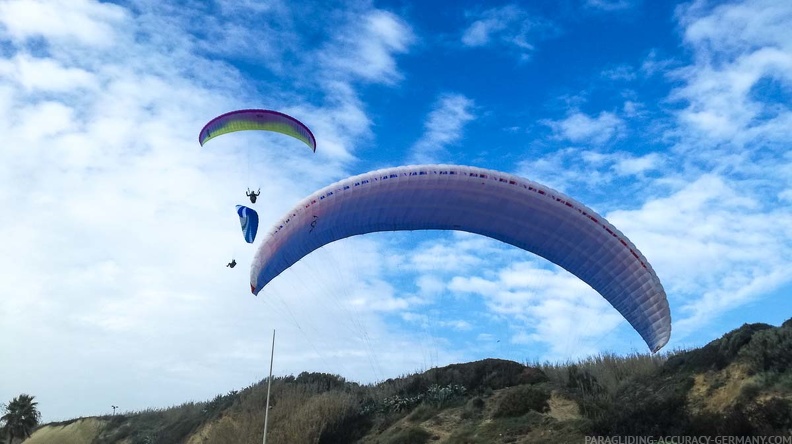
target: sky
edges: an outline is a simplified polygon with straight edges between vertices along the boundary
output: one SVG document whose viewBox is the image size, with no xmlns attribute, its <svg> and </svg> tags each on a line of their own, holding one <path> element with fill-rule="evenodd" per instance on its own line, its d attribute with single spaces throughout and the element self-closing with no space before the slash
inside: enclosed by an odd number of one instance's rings
<svg viewBox="0 0 792 444">
<path fill-rule="evenodd" d="M 479 236 L 453 232 L 378 233 L 342 240 L 316 251 L 279 276 L 256 297 L 249 292 L 249 268 L 262 234 L 302 198 L 336 181 L 382 167 L 429 163 L 470 165 L 512 173 L 557 189 L 602 214 L 631 240 L 651 263 L 665 288 L 671 309 L 673 335 L 663 352 L 700 346 L 745 323 L 779 324 L 792 316 L 792 3 L 773 0 L 660 2 L 645 0 L 552 0 L 514 2 L 234 0 L 182 1 L 0 0 L 0 178 L 0 403 L 26 392 L 36 397 L 44 422 L 111 413 L 111 404 L 127 412 L 204 400 L 260 381 L 268 374 L 272 335 L 276 331 L 274 375 L 281 376 L 308 371 L 333 373 L 359 383 L 372 383 L 438 366 L 495 357 L 523 362 L 566 362 L 599 353 L 647 353 L 643 340 L 604 299 L 576 277 L 531 253 Z M 199 146 L 200 127 L 216 115 L 240 108 L 267 108 L 291 114 L 310 127 L 318 140 L 316 153 L 283 134 L 247 131 L 225 135 Z M 243 242 L 234 205 L 246 203 L 246 188 L 259 189 L 260 238 L 252 245 Z"/>
</svg>

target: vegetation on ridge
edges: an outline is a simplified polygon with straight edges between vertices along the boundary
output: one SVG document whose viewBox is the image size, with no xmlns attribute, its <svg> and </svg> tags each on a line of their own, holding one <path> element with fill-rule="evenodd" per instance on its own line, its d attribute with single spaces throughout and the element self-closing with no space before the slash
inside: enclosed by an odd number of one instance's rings
<svg viewBox="0 0 792 444">
<path fill-rule="evenodd" d="M 792 332 L 792 319 L 777 327 L 764 324 L 746 324 L 699 349 L 656 355 L 635 354 L 626 356 L 604 354 L 570 364 L 533 363 L 529 365 L 494 358 L 453 365 L 391 379 L 372 385 L 361 385 L 332 374 L 307 372 L 273 379 L 268 441 L 280 443 L 371 443 L 392 444 L 437 442 L 455 444 L 541 442 L 582 442 L 584 436 L 765 435 L 788 435 L 792 433 Z M 100 424 L 91 443 L 257 443 L 261 441 L 266 399 L 266 380 L 243 389 L 218 396 L 209 401 L 161 409 L 92 418 Z M 42 426 L 26 443 L 37 444 L 64 442 L 68 427 L 86 418 Z"/>
</svg>

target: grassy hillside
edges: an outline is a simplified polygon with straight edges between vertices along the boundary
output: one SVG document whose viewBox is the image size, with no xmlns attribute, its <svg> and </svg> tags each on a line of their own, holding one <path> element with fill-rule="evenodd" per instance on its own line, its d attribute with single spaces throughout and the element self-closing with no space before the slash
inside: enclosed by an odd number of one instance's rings
<svg viewBox="0 0 792 444">
<path fill-rule="evenodd" d="M 525 364 L 495 359 L 437 368 L 365 387 L 333 374 L 307 373 L 273 379 L 268 442 L 276 443 L 340 443 L 417 444 L 431 442 L 452 444 L 501 443 L 582 443 L 585 436 L 647 435 L 660 436 L 685 435 L 792 435 L 792 323 L 792 319 L 779 327 L 762 324 L 746 324 L 699 349 L 661 355 L 597 356 L 572 364 Z M 267 387 L 264 381 L 244 389 L 217 396 L 211 401 L 121 415 L 79 419 L 41 426 L 25 444 L 76 443 L 186 443 L 190 444 L 261 443 Z"/>
</svg>

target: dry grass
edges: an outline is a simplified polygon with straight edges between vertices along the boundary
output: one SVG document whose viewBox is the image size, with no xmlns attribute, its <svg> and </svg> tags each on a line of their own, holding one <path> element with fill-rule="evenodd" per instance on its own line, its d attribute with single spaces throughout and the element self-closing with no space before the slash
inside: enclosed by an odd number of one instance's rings
<svg viewBox="0 0 792 444">
<path fill-rule="evenodd" d="M 318 393 L 315 387 L 285 382 L 281 380 L 273 383 L 269 418 L 268 441 L 285 444 L 317 443 L 323 435 L 335 432 L 343 425 L 345 420 L 357 413 L 359 404 L 357 399 L 353 394 L 334 390 Z M 195 435 L 200 435 L 200 440 L 191 440 L 190 444 L 218 444 L 232 442 L 241 444 L 262 442 L 265 417 L 266 387 L 257 387 L 241 395 L 239 402 L 223 416 L 204 425 Z"/>
<path fill-rule="evenodd" d="M 694 383 L 689 393 L 688 404 L 693 412 L 707 411 L 712 413 L 723 411 L 735 405 L 745 385 L 751 383 L 751 379 L 748 375 L 748 370 L 744 365 L 733 364 L 718 372 L 710 372 L 694 375 Z"/>
<path fill-rule="evenodd" d="M 548 402 L 550 408 L 548 415 L 559 421 L 564 421 L 581 419 L 581 414 L 579 405 L 574 401 L 563 396 L 556 391 L 553 391 Z"/>
<path fill-rule="evenodd" d="M 594 377 L 600 387 L 608 393 L 615 393 L 622 383 L 628 380 L 655 374 L 660 370 L 669 357 L 681 352 L 677 351 L 664 354 L 655 354 L 655 355 L 635 353 L 624 356 L 604 353 L 575 362 L 557 363 L 534 363 L 533 366 L 538 367 L 548 376 L 549 380 L 560 386 L 570 386 L 570 368 L 574 366 L 581 371 L 586 372 Z"/>
<path fill-rule="evenodd" d="M 25 442 L 25 444 L 80 444 L 91 443 L 98 436 L 105 426 L 105 422 L 95 418 L 83 418 L 65 425 L 50 425 L 39 428 Z"/>
</svg>

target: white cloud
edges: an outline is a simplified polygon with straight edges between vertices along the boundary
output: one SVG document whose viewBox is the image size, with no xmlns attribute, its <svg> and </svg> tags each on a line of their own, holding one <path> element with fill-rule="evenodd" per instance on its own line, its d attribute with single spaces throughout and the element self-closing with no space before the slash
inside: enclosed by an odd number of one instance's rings
<svg viewBox="0 0 792 444">
<path fill-rule="evenodd" d="M 631 9 L 641 2 L 641 0 L 585 0 L 585 7 L 611 12 L 609 11 L 618 11 Z"/>
<path fill-rule="evenodd" d="M 640 103 L 636 103 L 638 102 L 628 100 L 624 103 L 622 111 L 625 116 L 630 118 L 635 117 L 641 115 L 642 109 L 645 107 Z"/>
<path fill-rule="evenodd" d="M 493 45 L 506 47 L 508 51 L 513 51 L 519 54 L 522 60 L 528 60 L 535 49 L 533 42 L 544 38 L 556 31 L 552 25 L 539 17 L 535 17 L 516 5 L 507 5 L 500 7 L 488 9 L 480 13 L 470 14 L 475 20 L 464 30 L 461 40 L 466 47 L 485 47 Z"/>
<path fill-rule="evenodd" d="M 741 150 L 745 144 L 765 140 L 771 142 L 788 140 L 791 134 L 792 110 L 789 106 L 755 97 L 756 88 L 762 80 L 773 83 L 792 91 L 792 32 L 789 27 L 792 16 L 792 5 L 782 2 L 756 0 L 737 4 L 727 4 L 708 9 L 705 3 L 695 2 L 688 7 L 679 9 L 678 15 L 685 28 L 685 42 L 695 52 L 695 64 L 675 71 L 674 77 L 685 82 L 683 86 L 677 89 L 672 97 L 687 105 L 678 117 L 683 126 L 703 137 L 710 143 L 727 143 Z"/>
<path fill-rule="evenodd" d="M 26 90 L 42 92 L 63 92 L 87 88 L 93 89 L 96 85 L 96 79 L 93 74 L 83 69 L 64 66 L 53 59 L 42 59 L 33 57 L 28 54 L 17 54 L 14 58 L 7 60 L 0 60 L 0 75 L 9 81 L 17 84 Z"/>
<path fill-rule="evenodd" d="M 0 4 L 0 22 L 5 28 L 7 35 L 19 43 L 29 39 L 39 37 L 59 43 L 67 43 L 71 41 L 88 46 L 109 46 L 114 43 L 116 34 L 115 26 L 129 18 L 122 7 L 108 3 L 99 3 L 86 0 L 8 0 Z"/>
<path fill-rule="evenodd" d="M 608 152 L 571 148 L 557 150 L 553 153 L 537 159 L 526 160 L 519 163 L 517 173 L 523 176 L 552 187 L 560 191 L 571 193 L 573 198 L 580 195 L 584 190 L 590 192 L 627 178 L 629 182 L 625 189 L 633 190 L 647 186 L 650 181 L 646 176 L 659 172 L 665 172 L 668 168 L 668 158 L 658 153 L 651 153 L 640 155 L 622 151 Z"/>
<path fill-rule="evenodd" d="M 396 15 L 382 10 L 373 10 L 361 17 L 356 16 L 348 22 L 347 29 L 338 33 L 339 39 L 318 54 L 324 64 L 331 68 L 363 80 L 376 83 L 393 83 L 400 79 L 401 75 L 396 68 L 395 54 L 405 53 L 415 38 L 409 26 Z"/>
<path fill-rule="evenodd" d="M 411 162 L 418 163 L 433 163 L 437 162 L 446 155 L 445 147 L 460 140 L 465 125 L 475 118 L 472 109 L 474 105 L 472 100 L 460 94 L 446 94 L 438 99 L 433 110 L 429 114 L 425 125 L 425 132 L 412 148 L 411 152 Z"/>
<path fill-rule="evenodd" d="M 652 76 L 657 73 L 666 73 L 670 67 L 674 65 L 674 61 L 660 58 L 658 51 L 653 49 L 649 51 L 648 55 L 643 59 L 640 71 L 648 76 Z"/>
<path fill-rule="evenodd" d="M 443 321 L 439 322 L 439 326 L 444 327 L 450 328 L 457 331 L 470 331 L 473 327 L 468 321 L 462 320 L 454 320 L 452 321 Z"/>
<path fill-rule="evenodd" d="M 457 292 L 473 293 L 484 299 L 489 311 L 505 318 L 513 330 L 511 341 L 514 345 L 545 344 L 549 349 L 541 359 L 554 360 L 574 359 L 595 352 L 608 333 L 624 322 L 620 314 L 608 304 L 605 300 L 579 279 L 565 271 L 557 268 L 549 269 L 537 267 L 538 262 L 519 262 L 503 267 L 495 278 L 457 276 L 450 281 L 449 288 Z"/>
<path fill-rule="evenodd" d="M 587 143 L 595 145 L 602 145 L 616 138 L 620 137 L 625 130 L 625 124 L 619 117 L 612 113 L 603 111 L 597 117 L 590 117 L 589 115 L 579 112 L 574 112 L 564 119 L 556 121 L 544 121 L 546 125 L 553 129 L 558 137 L 577 143 Z"/>
<path fill-rule="evenodd" d="M 445 284 L 439 277 L 428 275 L 421 275 L 416 282 L 421 294 L 432 296 L 439 294 L 445 289 Z M 419 267 L 423 268 L 427 266 L 428 262 L 424 256 L 423 258 L 415 257 L 415 262 L 420 263 Z M 459 269 L 456 265 L 453 269 Z M 469 262 L 476 262 L 474 259 Z"/>
<path fill-rule="evenodd" d="M 625 156 L 615 160 L 614 170 L 619 176 L 638 175 L 649 171 L 656 170 L 663 160 L 660 155 L 656 153 L 650 153 L 646 155 L 635 157 Z"/>
<path fill-rule="evenodd" d="M 607 79 L 618 81 L 630 81 L 636 79 L 636 74 L 632 67 L 628 65 L 619 65 L 612 68 L 607 69 L 601 72 L 601 76 Z"/>
</svg>

